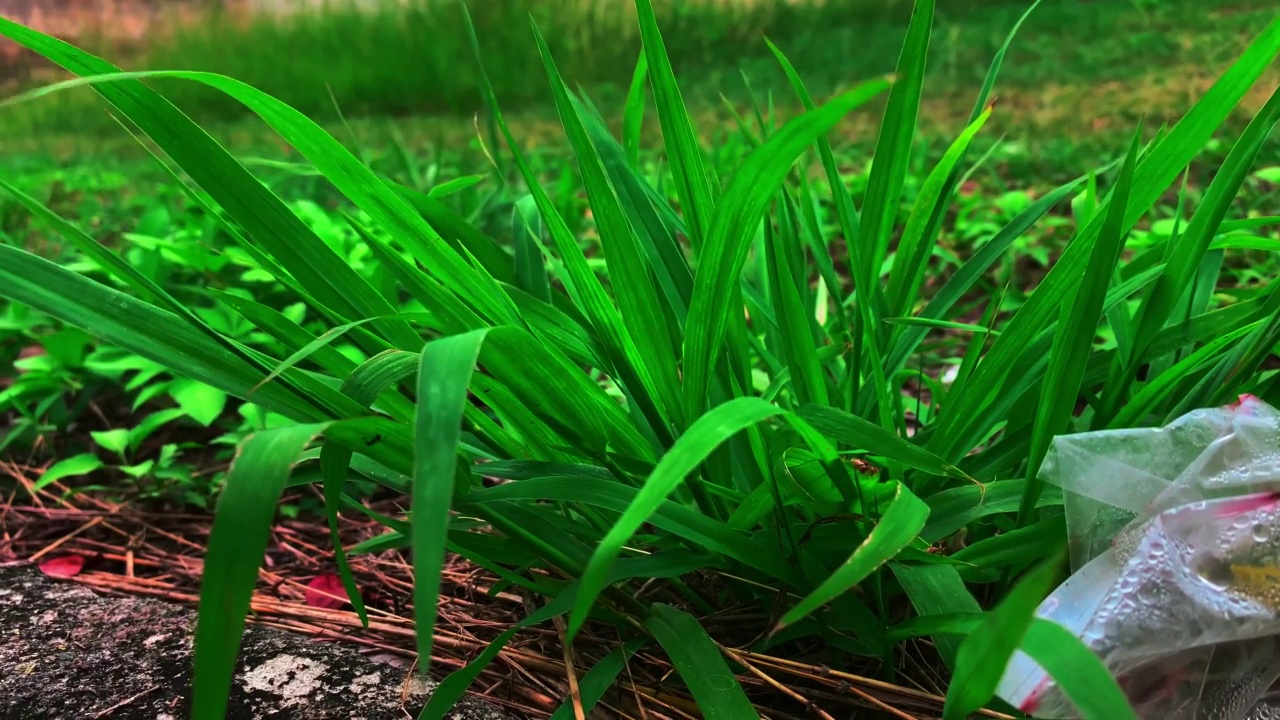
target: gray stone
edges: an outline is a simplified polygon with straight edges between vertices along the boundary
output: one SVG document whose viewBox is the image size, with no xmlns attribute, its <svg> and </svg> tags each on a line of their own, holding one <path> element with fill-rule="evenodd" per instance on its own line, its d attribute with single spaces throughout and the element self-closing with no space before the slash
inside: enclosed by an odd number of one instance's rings
<svg viewBox="0 0 1280 720">
<path fill-rule="evenodd" d="M 100 717 L 116 720 L 179 720 L 189 717 L 195 612 L 191 609 L 150 599 L 102 597 L 73 581 L 53 580 L 29 567 L 0 567 L 0 720 L 87 720 Z M 228 720 L 288 719 L 397 720 L 415 717 L 437 684 L 421 677 L 407 678 L 406 670 L 369 660 L 352 648 L 249 624 L 245 630 L 227 716 Z M 474 698 L 467 698 L 448 716 L 456 720 L 503 720 L 503 714 Z"/>
</svg>

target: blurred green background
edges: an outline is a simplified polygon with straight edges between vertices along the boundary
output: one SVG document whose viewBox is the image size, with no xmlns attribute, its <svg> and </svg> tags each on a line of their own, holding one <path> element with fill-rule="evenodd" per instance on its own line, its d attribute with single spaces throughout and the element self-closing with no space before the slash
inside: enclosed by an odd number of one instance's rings
<svg viewBox="0 0 1280 720">
<path fill-rule="evenodd" d="M 342 113 L 360 130 L 393 117 L 402 133 L 436 141 L 475 134 L 471 119 L 482 107 L 477 72 L 458 4 L 447 0 L 240 0 L 241 5 L 153 3 L 142 37 L 120 40 L 122 23 L 86 26 L 75 41 L 129 69 L 195 69 L 227 74 L 266 91 L 324 123 L 337 123 Z M 1002 72 L 993 134 L 1045 144 L 1047 154 L 1060 153 L 1063 139 L 1075 147 L 1125 132 L 1144 116 L 1151 127 L 1178 117 L 1276 10 L 1268 0 L 1047 0 L 1024 24 Z M 775 95 L 784 116 L 794 102 L 763 40 L 766 36 L 786 52 L 819 98 L 893 69 L 911 8 L 905 0 L 668 0 L 657 6 L 667 45 L 689 103 L 697 111 L 730 123 L 726 102 L 744 112 L 754 91 L 763 102 Z M 618 111 L 640 47 L 633 6 L 592 0 L 487 0 L 472 9 L 489 76 L 506 112 L 513 113 L 529 143 L 560 135 L 547 104 L 546 80 L 531 36 L 530 19 L 543 31 L 569 84 L 582 86 L 609 117 Z M 922 115 L 923 131 L 954 135 L 993 54 L 1028 3 L 1012 0 L 944 0 L 938 6 Z M 89 89 L 80 88 L 5 109 L 1 119 L 10 143 L 61 134 L 64 141 L 121 135 Z M 198 121 L 240 121 L 247 112 L 232 99 L 192 82 L 154 80 L 157 87 Z M 842 132 L 853 143 L 871 138 L 875 128 L 851 118 Z M 27 85 L 57 77 L 38 68 L 24 77 Z M 1262 101 L 1261 93 L 1242 108 L 1251 113 Z"/>
</svg>

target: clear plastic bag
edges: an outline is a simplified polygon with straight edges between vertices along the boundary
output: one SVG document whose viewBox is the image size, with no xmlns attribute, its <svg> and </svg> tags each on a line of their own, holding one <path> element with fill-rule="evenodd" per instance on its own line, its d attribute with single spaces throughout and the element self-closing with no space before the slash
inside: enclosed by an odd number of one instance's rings
<svg viewBox="0 0 1280 720">
<path fill-rule="evenodd" d="M 1062 487 L 1073 572 L 1040 606 L 1036 615 L 1067 627 L 1098 655 L 1119 682 L 1140 718 L 1191 720 L 1280 720 L 1280 692 L 1271 693 L 1280 676 L 1280 412 L 1250 395 L 1228 407 L 1192 411 L 1162 428 L 1089 432 L 1056 438 L 1040 474 L 1046 481 Z M 1021 652 L 1015 654 L 996 692 L 1023 712 L 1044 718 L 1078 718 L 1079 714 L 1038 664 Z"/>
</svg>

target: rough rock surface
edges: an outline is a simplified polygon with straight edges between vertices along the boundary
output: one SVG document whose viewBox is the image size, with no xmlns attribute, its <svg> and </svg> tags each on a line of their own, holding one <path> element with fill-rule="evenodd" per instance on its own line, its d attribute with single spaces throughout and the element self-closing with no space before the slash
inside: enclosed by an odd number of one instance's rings
<svg viewBox="0 0 1280 720">
<path fill-rule="evenodd" d="M 194 614 L 190 609 L 149 599 L 102 597 L 75 582 L 49 579 L 31 567 L 0 567 L 0 720 L 50 720 L 104 718 L 119 720 L 178 720 L 189 717 Z M 227 720 L 287 719 L 398 720 L 415 716 L 436 684 L 417 677 L 407 678 L 405 670 L 371 661 L 351 648 L 252 625 L 245 629 Z M 503 714 L 469 697 L 449 715 L 455 720 L 502 720 Z"/>
</svg>

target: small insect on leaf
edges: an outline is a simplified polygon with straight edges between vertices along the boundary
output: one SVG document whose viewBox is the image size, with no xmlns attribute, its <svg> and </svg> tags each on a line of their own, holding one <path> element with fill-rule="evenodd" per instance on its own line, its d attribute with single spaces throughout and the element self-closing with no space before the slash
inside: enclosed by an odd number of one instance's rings
<svg viewBox="0 0 1280 720">
<path fill-rule="evenodd" d="M 333 573 L 324 573 L 313 578 L 307 585 L 305 601 L 308 606 L 327 609 L 338 609 L 347 603 L 346 592 L 339 576 Z"/>
<path fill-rule="evenodd" d="M 62 578 L 70 578 L 79 574 L 83 569 L 85 562 L 85 557 L 75 554 L 70 554 L 53 557 L 43 562 L 38 565 L 39 570 L 49 577 Z"/>
</svg>

